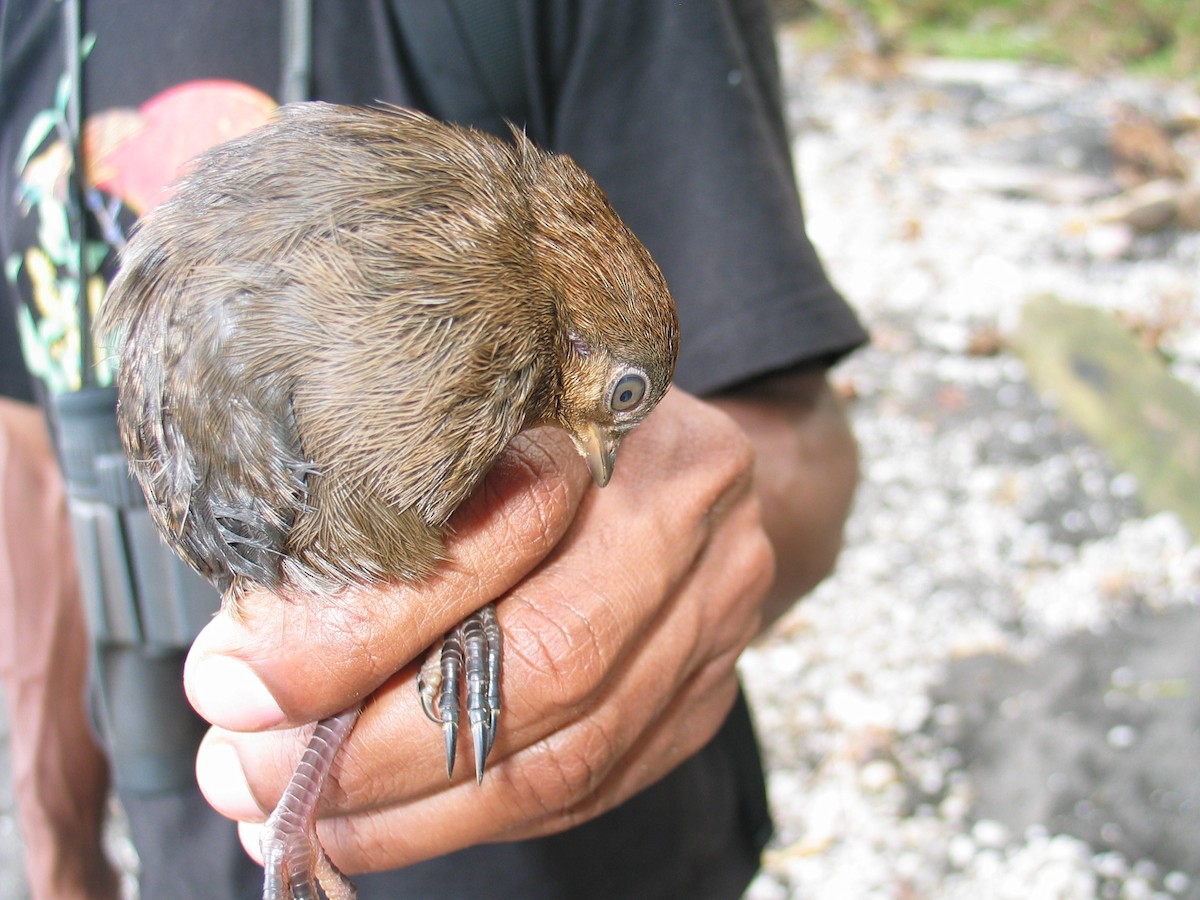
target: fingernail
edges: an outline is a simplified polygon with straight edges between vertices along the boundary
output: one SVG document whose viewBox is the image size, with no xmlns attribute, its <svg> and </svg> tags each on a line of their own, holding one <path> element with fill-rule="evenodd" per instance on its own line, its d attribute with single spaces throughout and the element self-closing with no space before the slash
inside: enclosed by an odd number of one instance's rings
<svg viewBox="0 0 1200 900">
<path fill-rule="evenodd" d="M 286 720 L 286 716 L 266 686 L 249 666 L 236 658 L 212 654 L 185 668 L 185 687 L 189 699 L 198 712 L 211 723 L 235 731 L 256 731 L 280 725 Z"/>
<path fill-rule="evenodd" d="M 223 741 L 206 739 L 202 742 L 197 754 L 195 768 L 198 785 L 208 802 L 220 813 L 230 818 L 240 820 L 261 820 L 264 814 L 250 791 L 236 748 Z"/>
</svg>

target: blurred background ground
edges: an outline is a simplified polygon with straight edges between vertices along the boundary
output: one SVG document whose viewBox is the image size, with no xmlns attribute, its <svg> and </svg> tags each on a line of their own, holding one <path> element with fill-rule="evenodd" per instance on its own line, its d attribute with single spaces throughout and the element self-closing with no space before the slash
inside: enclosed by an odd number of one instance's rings
<svg viewBox="0 0 1200 900">
<path fill-rule="evenodd" d="M 1146 505 L 1141 484 L 1065 413 L 1066 384 L 1033 383 L 1011 340 L 1027 303 L 1048 294 L 1114 318 L 1173 376 L 1195 389 L 1200 355 L 1200 225 L 1191 210 L 1200 155 L 1200 104 L 1191 31 L 1130 50 L 1121 42 L 1144 24 L 1125 16 L 1119 36 L 1094 27 L 1104 2 L 996 4 L 822 3 L 826 17 L 791 19 L 781 39 L 810 231 L 837 282 L 871 325 L 875 343 L 837 369 L 862 445 L 864 477 L 838 573 L 746 656 L 743 667 L 766 746 L 778 835 L 751 898 L 1075 898 L 1200 897 L 1200 697 L 1197 693 L 1200 557 L 1172 504 Z M 1120 4 L 1124 14 L 1161 12 L 1149 4 Z M 977 58 L 985 34 L 993 52 Z"/>
<path fill-rule="evenodd" d="M 1065 414 L 1052 385 L 1035 384 L 1009 341 L 1027 300 L 1047 293 L 1112 314 L 1183 382 L 1200 387 L 1200 220 L 1191 206 L 1200 160 L 1200 6 L 1168 0 L 822 0 L 781 2 L 780 44 L 810 231 L 835 280 L 871 326 L 875 342 L 836 370 L 862 444 L 864 478 L 838 573 L 748 654 L 742 667 L 763 734 L 778 834 L 749 898 L 1200 898 L 1200 556 L 1178 514 L 1145 505 L 1137 482 Z M 25 899 L 9 772 L 8 724 L 0 708 L 0 900 Z"/>
</svg>

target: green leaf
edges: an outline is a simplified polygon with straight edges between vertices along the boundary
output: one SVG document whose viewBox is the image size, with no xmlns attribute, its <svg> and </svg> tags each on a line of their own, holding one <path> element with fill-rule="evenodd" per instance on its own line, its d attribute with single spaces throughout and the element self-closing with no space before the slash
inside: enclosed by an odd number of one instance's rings
<svg viewBox="0 0 1200 900">
<path fill-rule="evenodd" d="M 14 172 L 19 175 L 25 168 L 32 157 L 56 128 L 61 121 L 61 115 L 57 110 L 43 110 L 35 115 L 27 130 L 15 160 L 14 167 Z"/>
<path fill-rule="evenodd" d="M 110 248 L 107 243 L 100 241 L 88 241 L 85 248 L 86 258 L 85 262 L 87 267 L 88 272 L 93 274 L 98 273 L 105 260 L 109 256 Z"/>
<path fill-rule="evenodd" d="M 60 77 L 56 86 L 55 99 L 55 108 L 61 115 L 65 116 L 69 99 L 72 89 L 72 84 L 68 73 L 64 72 Z"/>
<path fill-rule="evenodd" d="M 54 343 L 64 338 L 68 331 L 66 323 L 52 318 L 43 316 L 37 322 L 37 330 L 40 341 L 47 348 Z"/>
<path fill-rule="evenodd" d="M 80 50 L 81 58 L 85 60 L 89 57 L 96 43 L 96 33 L 90 32 L 82 36 Z"/>
<path fill-rule="evenodd" d="M 17 316 L 18 330 L 27 367 L 32 374 L 42 379 L 52 393 L 61 393 L 69 388 L 67 377 L 53 361 L 47 349 L 40 340 L 36 324 L 28 307 L 20 304 Z"/>
<path fill-rule="evenodd" d="M 65 205 L 55 199 L 47 197 L 38 206 L 39 221 L 38 236 L 39 245 L 57 266 L 64 267 L 72 264 L 72 252 L 73 247 Z"/>
<path fill-rule="evenodd" d="M 5 276 L 8 282 L 12 284 L 16 283 L 24 261 L 23 256 L 18 253 L 12 253 L 5 261 Z"/>
</svg>

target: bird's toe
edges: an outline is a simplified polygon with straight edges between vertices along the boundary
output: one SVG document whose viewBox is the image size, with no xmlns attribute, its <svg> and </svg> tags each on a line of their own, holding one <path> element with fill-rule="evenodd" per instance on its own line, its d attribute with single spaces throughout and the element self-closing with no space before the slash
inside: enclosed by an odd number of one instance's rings
<svg viewBox="0 0 1200 900">
<path fill-rule="evenodd" d="M 443 726 L 448 778 L 453 772 L 462 707 L 461 693 L 465 691 L 467 712 L 475 761 L 476 778 L 481 782 L 487 758 L 494 744 L 500 710 L 501 634 L 494 608 L 489 605 L 469 616 L 445 637 L 439 652 L 426 661 L 418 677 L 418 689 L 424 710 L 429 717 Z"/>
</svg>

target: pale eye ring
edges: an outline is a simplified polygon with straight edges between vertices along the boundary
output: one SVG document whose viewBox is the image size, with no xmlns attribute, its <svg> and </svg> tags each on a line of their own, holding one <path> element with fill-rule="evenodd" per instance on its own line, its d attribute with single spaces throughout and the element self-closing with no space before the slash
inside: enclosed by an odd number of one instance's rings
<svg viewBox="0 0 1200 900">
<path fill-rule="evenodd" d="M 638 373 L 629 373 L 619 378 L 613 388 L 609 403 L 611 409 L 616 412 L 622 412 L 627 411 L 639 405 L 646 395 L 648 386 L 645 377 Z"/>
</svg>

